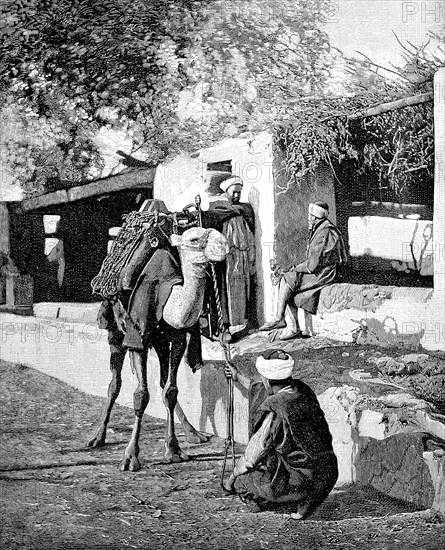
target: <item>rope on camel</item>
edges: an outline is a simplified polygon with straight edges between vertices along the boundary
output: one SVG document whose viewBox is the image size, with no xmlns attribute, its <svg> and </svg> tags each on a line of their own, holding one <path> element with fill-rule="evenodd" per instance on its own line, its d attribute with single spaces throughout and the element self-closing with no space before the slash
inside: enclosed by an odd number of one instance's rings
<svg viewBox="0 0 445 550">
<path fill-rule="evenodd" d="M 229 448 L 231 448 L 232 460 L 232 468 L 235 469 L 235 455 L 234 432 L 234 410 L 233 387 L 233 378 L 229 376 L 228 380 L 229 392 L 227 415 L 227 428 L 224 453 L 224 459 L 221 471 L 220 482 L 221 487 L 224 489 L 224 477 L 227 464 L 228 454 Z M 223 324 L 221 304 L 217 282 L 215 266 L 214 263 L 211 263 L 211 269 L 216 303 L 218 318 L 218 326 L 220 334 L 220 344 L 224 350 L 225 361 L 228 366 L 231 366 L 231 362 L 230 343 L 223 343 L 224 324 Z"/>
<path fill-rule="evenodd" d="M 91 286 L 93 294 L 99 295 L 105 298 L 111 298 L 118 293 L 118 284 L 120 273 L 135 250 L 145 232 L 152 229 L 155 218 L 154 213 L 142 213 L 134 211 L 123 217 L 124 221 L 115 239 L 109 252 L 102 263 L 99 273 L 92 279 Z"/>
<path fill-rule="evenodd" d="M 145 234 L 153 234 L 168 240 L 172 233 L 179 233 L 197 225 L 195 220 L 190 221 L 186 218 L 179 221 L 177 213 L 165 214 L 158 212 L 140 212 L 134 211 L 123 217 L 124 221 L 115 239 L 109 252 L 103 262 L 99 272 L 91 281 L 91 286 L 93 294 L 99 295 L 103 298 L 110 299 L 118 295 L 118 287 L 120 274 L 140 243 Z"/>
</svg>

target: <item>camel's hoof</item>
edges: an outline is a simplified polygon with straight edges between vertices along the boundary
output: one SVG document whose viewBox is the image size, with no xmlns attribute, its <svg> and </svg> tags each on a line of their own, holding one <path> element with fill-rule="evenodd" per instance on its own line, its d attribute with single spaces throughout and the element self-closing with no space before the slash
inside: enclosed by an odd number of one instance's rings
<svg viewBox="0 0 445 550">
<path fill-rule="evenodd" d="M 105 444 L 105 436 L 100 435 L 96 435 L 88 441 L 87 446 L 92 448 L 103 447 Z"/>
<path fill-rule="evenodd" d="M 180 449 L 176 449 L 174 450 L 168 449 L 165 453 L 165 458 L 167 462 L 173 463 L 177 463 L 187 461 L 191 460 L 190 459 L 188 455 Z"/>
<path fill-rule="evenodd" d="M 186 434 L 186 440 L 188 443 L 195 444 L 200 444 L 208 442 L 212 436 L 213 435 L 206 434 L 202 432 L 196 431 Z"/>
<path fill-rule="evenodd" d="M 128 457 L 124 456 L 124 457 L 120 463 L 119 468 L 120 471 L 129 471 L 133 472 L 138 471 L 142 468 L 141 463 L 137 457 L 135 456 Z"/>
</svg>

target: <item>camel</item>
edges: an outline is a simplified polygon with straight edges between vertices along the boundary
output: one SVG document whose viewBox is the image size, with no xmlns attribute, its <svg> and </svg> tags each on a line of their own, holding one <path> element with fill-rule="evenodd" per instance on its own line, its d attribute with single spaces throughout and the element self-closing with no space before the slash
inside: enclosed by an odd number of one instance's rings
<svg viewBox="0 0 445 550">
<path fill-rule="evenodd" d="M 228 253 L 228 245 L 224 236 L 216 230 L 195 227 L 185 231 L 182 236 L 172 235 L 170 239 L 172 245 L 179 247 L 183 282 L 173 285 L 162 310 L 162 317 L 150 337 L 148 345 L 156 351 L 160 366 L 160 381 L 163 392 L 163 400 L 167 410 L 167 420 L 164 457 L 170 462 L 180 462 L 190 459 L 180 447 L 175 433 L 174 416 L 175 410 L 184 429 L 187 441 L 193 443 L 201 443 L 208 440 L 208 436 L 198 431 L 191 425 L 178 402 L 177 372 L 186 348 L 187 329 L 191 329 L 197 323 L 203 306 L 205 286 L 206 268 L 209 262 L 223 261 Z M 142 467 L 139 458 L 139 439 L 143 415 L 149 401 L 149 395 L 147 383 L 147 351 L 146 346 L 143 350 L 129 349 L 131 367 L 137 377 L 138 385 L 134 393 L 134 403 L 135 421 L 131 437 L 119 467 L 121 471 L 137 471 Z M 108 399 L 101 422 L 95 435 L 87 444 L 92 447 L 105 445 L 106 431 L 112 408 L 121 388 L 121 372 L 126 350 L 122 345 L 123 333 L 119 342 L 112 341 L 117 336 L 109 333 L 109 340 L 111 351 L 110 364 L 113 376 L 108 389 Z M 150 257 L 156 262 L 170 261 L 171 254 L 166 248 L 158 248 Z"/>
</svg>

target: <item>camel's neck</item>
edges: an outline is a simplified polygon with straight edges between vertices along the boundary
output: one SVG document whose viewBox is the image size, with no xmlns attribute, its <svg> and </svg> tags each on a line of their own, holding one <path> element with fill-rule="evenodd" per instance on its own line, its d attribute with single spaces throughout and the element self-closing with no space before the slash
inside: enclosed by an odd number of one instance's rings
<svg viewBox="0 0 445 550">
<path fill-rule="evenodd" d="M 163 316 L 165 321 L 176 329 L 188 328 L 195 324 L 198 320 L 202 310 L 205 290 L 206 265 L 202 263 L 193 263 L 187 256 L 181 254 L 181 260 L 183 277 L 184 281 L 183 285 L 175 285 L 172 290 L 169 298 L 164 307 L 164 312 Z"/>
<path fill-rule="evenodd" d="M 199 264 L 188 261 L 186 257 L 181 257 L 181 263 L 183 275 L 184 282 L 183 287 L 189 289 L 186 291 L 193 290 L 200 290 L 203 286 L 205 280 L 206 274 L 206 264 L 199 263 Z"/>
</svg>

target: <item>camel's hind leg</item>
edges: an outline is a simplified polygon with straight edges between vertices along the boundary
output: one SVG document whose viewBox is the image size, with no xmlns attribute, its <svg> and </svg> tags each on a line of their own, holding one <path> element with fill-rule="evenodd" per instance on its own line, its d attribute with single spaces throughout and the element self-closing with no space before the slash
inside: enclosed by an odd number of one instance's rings
<svg viewBox="0 0 445 550">
<path fill-rule="evenodd" d="M 121 389 L 122 381 L 121 374 L 126 353 L 126 349 L 122 345 L 124 335 L 120 332 L 115 332 L 109 331 L 108 338 L 110 349 L 110 369 L 112 372 L 112 379 L 108 388 L 108 400 L 104 409 L 101 421 L 94 436 L 89 440 L 87 445 L 91 447 L 102 447 L 105 443 L 107 427 L 112 409 Z"/>
<path fill-rule="evenodd" d="M 178 401 L 177 402 L 175 411 L 184 431 L 186 439 L 188 443 L 198 444 L 208 442 L 212 435 L 201 432 L 195 429 L 193 425 L 190 423 Z"/>
<path fill-rule="evenodd" d="M 201 432 L 195 429 L 193 425 L 189 422 L 178 400 L 177 399 L 175 410 L 177 416 L 183 428 L 186 439 L 188 443 L 198 444 L 207 442 L 212 436 Z M 153 345 L 158 357 L 160 363 L 161 377 L 160 381 L 161 383 L 161 388 L 164 390 L 168 377 L 170 357 L 170 347 L 167 339 L 161 337 L 156 339 L 156 341 Z"/>
<path fill-rule="evenodd" d="M 189 459 L 186 453 L 181 450 L 179 443 L 175 434 L 174 421 L 174 412 L 177 405 L 177 397 L 178 393 L 177 382 L 177 372 L 186 348 L 186 333 L 182 330 L 177 330 L 169 327 L 157 340 L 154 346 L 159 358 L 160 366 L 160 377 L 164 403 L 167 409 L 167 424 L 164 457 L 171 462 L 176 462 L 185 461 Z"/>
<path fill-rule="evenodd" d="M 130 441 L 124 453 L 124 457 L 120 464 L 120 471 L 136 471 L 140 469 L 141 465 L 138 458 L 139 452 L 139 439 L 143 415 L 149 401 L 149 395 L 147 383 L 147 356 L 146 352 L 130 351 L 130 358 L 133 371 L 135 372 L 138 380 L 138 386 L 134 393 L 134 401 L 135 421 Z"/>
</svg>

